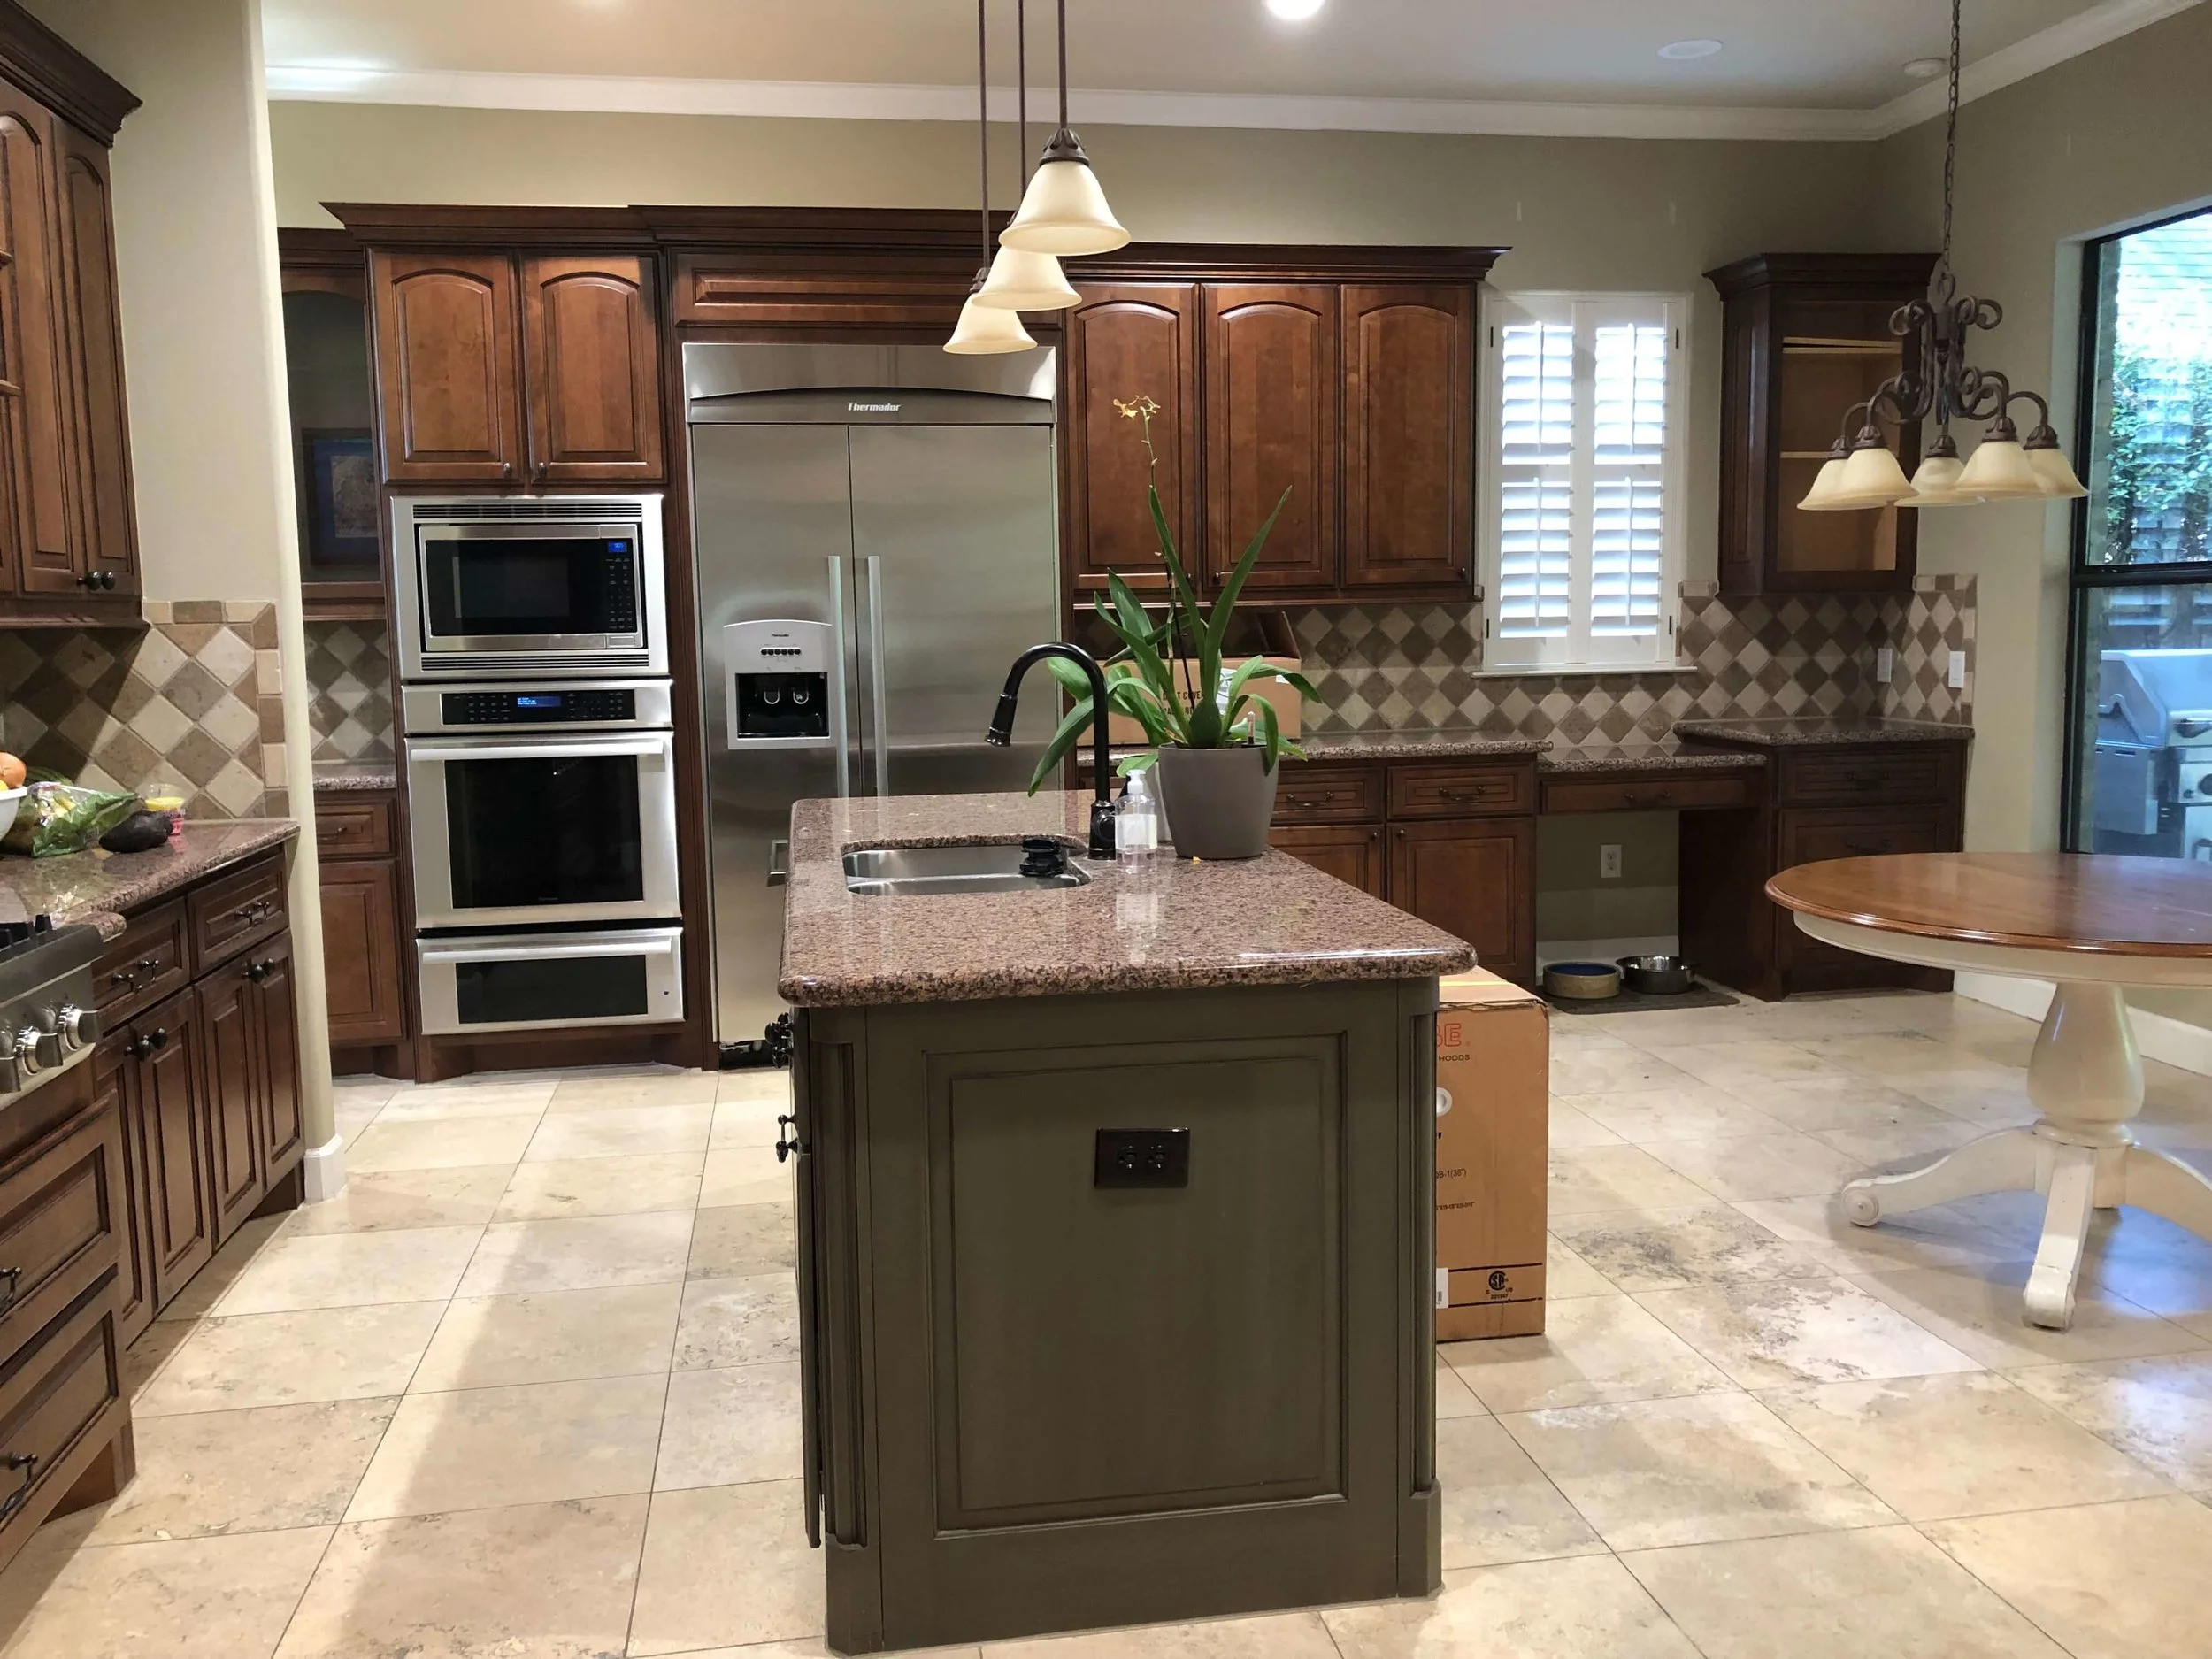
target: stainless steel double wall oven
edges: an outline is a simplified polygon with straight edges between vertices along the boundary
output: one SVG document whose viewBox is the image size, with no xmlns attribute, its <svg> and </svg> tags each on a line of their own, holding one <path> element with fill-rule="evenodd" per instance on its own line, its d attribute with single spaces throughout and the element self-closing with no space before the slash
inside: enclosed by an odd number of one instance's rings
<svg viewBox="0 0 2212 1659">
<path fill-rule="evenodd" d="M 648 495 L 407 500 L 394 503 L 403 741 L 408 779 L 423 1031 L 449 1034 L 673 1021 L 683 1017 L 673 724 L 663 569 L 662 497 Z"/>
</svg>

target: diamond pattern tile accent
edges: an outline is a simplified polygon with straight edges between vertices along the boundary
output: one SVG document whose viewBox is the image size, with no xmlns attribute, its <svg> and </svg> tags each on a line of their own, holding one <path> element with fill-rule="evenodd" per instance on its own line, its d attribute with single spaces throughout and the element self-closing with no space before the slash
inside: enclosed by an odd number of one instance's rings
<svg viewBox="0 0 2212 1659">
<path fill-rule="evenodd" d="M 306 631 L 307 674 L 311 690 L 310 725 L 315 737 L 314 761 L 322 762 L 389 763 L 394 757 L 394 710 L 390 694 L 391 669 L 388 628 L 379 622 L 309 623 Z M 1308 641 L 1306 660 L 1311 661 L 1317 641 Z"/>
</svg>

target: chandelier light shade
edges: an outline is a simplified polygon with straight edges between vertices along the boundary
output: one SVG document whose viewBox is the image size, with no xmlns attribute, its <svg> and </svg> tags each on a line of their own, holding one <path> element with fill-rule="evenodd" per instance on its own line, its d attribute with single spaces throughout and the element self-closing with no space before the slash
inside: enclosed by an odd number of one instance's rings
<svg viewBox="0 0 2212 1659">
<path fill-rule="evenodd" d="M 1903 369 L 1844 413 L 1837 452 L 1849 451 L 1839 471 L 1832 459 L 1799 506 L 1809 511 L 1962 505 L 2004 500 L 2072 498 L 2086 495 L 2058 445 L 2045 397 L 2031 390 L 2016 390 L 2003 373 L 1978 367 L 1968 357 L 1970 330 L 1993 330 L 2003 321 L 2002 308 L 1995 302 L 1960 294 L 1951 262 L 1960 78 L 1962 0 L 1951 0 L 1949 79 L 1944 164 L 1942 245 L 1925 296 L 1900 308 L 1891 319 L 1890 331 L 1906 342 Z M 1932 419 L 1939 434 L 1910 481 L 1881 439 L 1877 423 L 1883 419 L 1911 429 Z M 1963 465 L 1950 429 L 1955 421 L 1988 423 L 1987 434 Z M 2033 406 L 2037 419 L 2025 444 L 2021 441 L 2010 411 L 2019 402 Z"/>
<path fill-rule="evenodd" d="M 974 295 L 974 304 L 1012 311 L 1064 310 L 1079 304 L 1081 297 L 1065 279 L 1056 257 L 1001 244 L 982 288 Z"/>
<path fill-rule="evenodd" d="M 1109 252 L 1128 244 L 1132 235 L 1117 219 L 1078 136 L 1069 127 L 1065 0 L 1059 0 L 1057 17 L 1059 126 L 1045 146 L 1016 216 L 1001 234 L 1001 245 L 1032 252 L 1067 257 Z"/>
<path fill-rule="evenodd" d="M 1847 464 L 1848 449 L 1839 442 L 1831 450 L 1829 457 L 1821 467 L 1809 493 L 1800 503 L 1801 510 L 1808 511 L 1838 511 L 1840 480 Z"/>
<path fill-rule="evenodd" d="M 988 71 L 986 0 L 978 0 L 979 136 L 979 140 L 982 267 L 978 270 L 945 351 L 957 355 L 1004 354 L 1033 349 L 1036 343 L 1025 329 L 1016 311 L 984 301 L 982 296 L 993 269 L 989 180 Z"/>
</svg>

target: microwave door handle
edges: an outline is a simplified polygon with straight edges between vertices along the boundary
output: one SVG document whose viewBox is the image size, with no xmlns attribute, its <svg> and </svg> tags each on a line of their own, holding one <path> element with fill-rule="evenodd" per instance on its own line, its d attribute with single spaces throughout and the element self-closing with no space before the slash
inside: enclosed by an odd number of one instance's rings
<svg viewBox="0 0 2212 1659">
<path fill-rule="evenodd" d="M 872 707 L 872 767 L 877 795 L 888 797 L 890 741 L 888 737 L 880 557 L 870 555 L 865 559 L 869 606 L 867 625 L 870 653 L 870 669 Z"/>
<path fill-rule="evenodd" d="M 847 692 L 847 643 L 845 632 L 846 602 L 843 557 L 833 555 L 826 557 L 831 594 L 832 666 L 827 677 L 830 687 L 828 716 L 831 745 L 835 756 L 838 796 L 850 796 L 850 755 Z"/>
<path fill-rule="evenodd" d="M 527 745 L 411 744 L 408 751 L 412 761 L 433 764 L 468 760 L 543 760 L 625 757 L 664 757 L 670 750 L 669 740 L 656 733 L 637 738 L 547 742 Z"/>
</svg>

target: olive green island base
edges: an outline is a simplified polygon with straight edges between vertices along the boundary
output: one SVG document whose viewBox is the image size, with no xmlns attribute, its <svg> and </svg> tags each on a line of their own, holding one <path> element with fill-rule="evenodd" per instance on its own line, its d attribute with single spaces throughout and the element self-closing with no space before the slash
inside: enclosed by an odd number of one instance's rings
<svg viewBox="0 0 2212 1659">
<path fill-rule="evenodd" d="M 1433 1469 L 1433 976 L 799 1008 L 794 1062 L 808 1525 L 825 1551 L 828 1645 L 846 1654 L 1432 1593 L 1440 1583 L 1440 1496 Z"/>
</svg>

